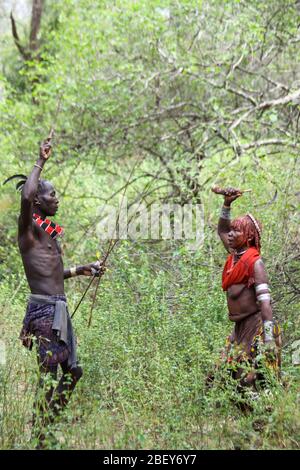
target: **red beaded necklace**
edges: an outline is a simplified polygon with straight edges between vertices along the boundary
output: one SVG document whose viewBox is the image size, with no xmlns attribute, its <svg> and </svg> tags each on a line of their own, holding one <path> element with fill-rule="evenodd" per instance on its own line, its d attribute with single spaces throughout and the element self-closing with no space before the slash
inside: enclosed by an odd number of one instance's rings
<svg viewBox="0 0 300 470">
<path fill-rule="evenodd" d="M 36 222 L 45 232 L 49 234 L 52 239 L 54 239 L 58 236 L 62 236 L 64 232 L 63 228 L 61 227 L 57 224 L 46 218 L 42 218 L 42 217 L 35 213 L 34 212 L 33 217 L 33 218 Z"/>
</svg>

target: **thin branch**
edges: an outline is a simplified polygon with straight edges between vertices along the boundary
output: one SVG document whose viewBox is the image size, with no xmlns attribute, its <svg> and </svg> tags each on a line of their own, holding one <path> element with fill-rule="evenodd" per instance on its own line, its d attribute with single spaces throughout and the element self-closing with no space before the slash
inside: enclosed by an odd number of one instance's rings
<svg viewBox="0 0 300 470">
<path fill-rule="evenodd" d="M 266 101 L 262 103 L 257 106 L 250 109 L 245 113 L 238 119 L 234 121 L 230 127 L 230 130 L 232 130 L 239 126 L 243 120 L 244 120 L 251 114 L 256 111 L 262 111 L 276 106 L 283 105 L 287 104 L 291 102 L 299 99 L 300 95 L 300 88 L 292 93 L 289 94 L 284 97 L 277 99 Z"/>
<path fill-rule="evenodd" d="M 297 145 L 290 142 L 291 141 L 276 139 L 271 139 L 267 140 L 255 141 L 248 144 L 241 145 L 241 149 L 245 151 L 254 148 L 263 147 L 261 146 L 276 145 L 290 147 L 297 148 Z"/>
<path fill-rule="evenodd" d="M 241 97 L 249 101 L 255 106 L 257 106 L 257 103 L 255 99 L 250 95 L 241 90 L 236 89 L 230 86 L 226 85 L 226 90 L 227 90 L 232 93 Z"/>
<path fill-rule="evenodd" d="M 15 20 L 11 11 L 10 17 L 12 30 L 12 34 L 14 39 L 15 44 L 17 47 L 21 55 L 24 60 L 30 60 L 31 56 L 24 46 L 22 46 L 17 30 L 17 28 Z"/>
<path fill-rule="evenodd" d="M 282 88 L 284 91 L 289 92 L 289 88 L 285 85 L 272 79 L 271 78 L 257 72 L 248 70 L 243 68 L 243 67 L 238 66 L 238 69 L 242 72 L 247 74 L 252 75 L 258 76 L 269 83 L 270 83 L 278 88 Z"/>
</svg>

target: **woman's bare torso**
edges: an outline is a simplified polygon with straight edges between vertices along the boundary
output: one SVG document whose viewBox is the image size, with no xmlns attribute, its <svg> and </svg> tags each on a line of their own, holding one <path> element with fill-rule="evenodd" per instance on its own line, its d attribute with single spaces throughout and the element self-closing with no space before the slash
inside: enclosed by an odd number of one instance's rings
<svg viewBox="0 0 300 470">
<path fill-rule="evenodd" d="M 231 315 L 237 314 L 255 313 L 258 309 L 258 307 L 254 285 L 249 288 L 243 284 L 236 284 L 229 287 L 227 293 L 227 301 L 229 312 Z"/>
</svg>

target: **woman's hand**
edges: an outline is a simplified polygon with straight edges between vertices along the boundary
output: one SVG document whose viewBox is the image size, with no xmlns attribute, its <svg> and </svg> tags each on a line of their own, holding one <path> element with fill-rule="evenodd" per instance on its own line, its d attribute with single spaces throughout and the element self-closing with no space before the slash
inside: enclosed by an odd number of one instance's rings
<svg viewBox="0 0 300 470">
<path fill-rule="evenodd" d="M 226 206 L 230 206 L 232 202 L 242 195 L 242 191 L 236 188 L 230 187 L 225 189 L 224 204 Z"/>
</svg>

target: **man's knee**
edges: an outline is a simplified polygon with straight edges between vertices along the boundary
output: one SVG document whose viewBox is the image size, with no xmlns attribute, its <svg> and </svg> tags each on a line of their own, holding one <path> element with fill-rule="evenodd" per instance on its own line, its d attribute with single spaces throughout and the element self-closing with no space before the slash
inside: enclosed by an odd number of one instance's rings
<svg viewBox="0 0 300 470">
<path fill-rule="evenodd" d="M 77 381 L 79 381 L 83 374 L 83 371 L 81 367 L 79 366 L 72 368 L 70 372 L 71 372 L 73 378 Z"/>
</svg>

